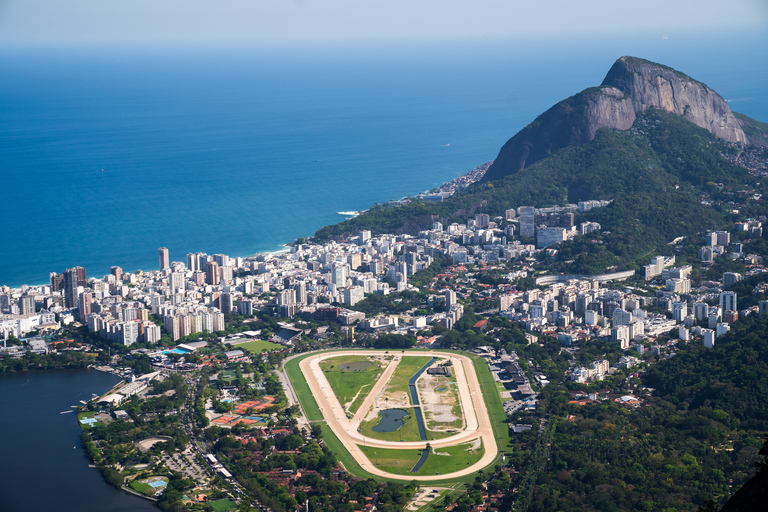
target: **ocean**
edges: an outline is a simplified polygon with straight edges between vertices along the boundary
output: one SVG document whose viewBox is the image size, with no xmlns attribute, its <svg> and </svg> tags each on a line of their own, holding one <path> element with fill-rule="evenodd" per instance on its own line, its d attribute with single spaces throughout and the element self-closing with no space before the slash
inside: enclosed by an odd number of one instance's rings
<svg viewBox="0 0 768 512">
<path fill-rule="evenodd" d="M 172 261 L 183 261 L 188 252 L 226 253 L 233 257 L 278 250 L 286 243 L 346 218 L 337 212 L 363 210 L 374 204 L 429 190 L 495 158 L 504 142 L 554 103 L 599 82 L 620 55 L 634 55 L 670 65 L 709 85 L 730 101 L 733 109 L 768 122 L 768 68 L 761 65 L 765 34 L 652 35 L 582 40 L 510 40 L 346 46 L 217 48 L 0 48 L 0 173 L 3 200 L 0 205 L 0 285 L 46 284 L 50 272 L 77 265 L 86 267 L 89 276 L 102 276 L 115 264 L 128 271 L 158 268 L 157 247 L 168 246 Z"/>
</svg>

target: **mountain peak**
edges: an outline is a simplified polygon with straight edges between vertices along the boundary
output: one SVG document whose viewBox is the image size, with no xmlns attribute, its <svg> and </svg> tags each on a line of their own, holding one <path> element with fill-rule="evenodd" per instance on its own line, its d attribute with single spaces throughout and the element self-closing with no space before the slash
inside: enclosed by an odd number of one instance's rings
<svg viewBox="0 0 768 512">
<path fill-rule="evenodd" d="M 650 108 L 656 108 L 677 114 L 705 129 L 717 137 L 730 142 L 748 142 L 740 123 L 733 114 L 723 98 L 704 84 L 693 79 L 685 74 L 667 66 L 630 56 L 623 56 L 616 61 L 607 74 L 601 85 L 615 87 L 631 98 L 635 112 L 640 113 Z"/>
<path fill-rule="evenodd" d="M 516 172 L 564 147 L 589 143 L 600 128 L 627 130 L 632 126 L 637 115 L 651 108 L 663 110 L 676 114 L 705 129 L 717 137 L 730 142 L 750 142 L 742 127 L 742 123 L 736 118 L 723 98 L 704 84 L 672 68 L 632 56 L 623 56 L 614 63 L 600 86 L 589 88 L 555 105 L 518 133 L 503 146 L 497 158 L 484 177 L 484 181 L 494 180 Z"/>
</svg>

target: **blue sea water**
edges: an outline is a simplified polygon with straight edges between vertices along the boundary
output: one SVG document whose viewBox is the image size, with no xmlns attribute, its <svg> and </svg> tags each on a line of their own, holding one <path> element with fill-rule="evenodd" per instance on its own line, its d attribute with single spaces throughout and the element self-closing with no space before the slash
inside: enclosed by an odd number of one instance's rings
<svg viewBox="0 0 768 512">
<path fill-rule="evenodd" d="M 92 275 L 104 275 L 112 264 L 128 270 L 158 268 L 157 247 L 167 246 L 174 261 L 194 251 L 242 256 L 279 249 L 283 244 L 344 218 L 336 212 L 364 209 L 375 203 L 422 192 L 450 180 L 495 157 L 504 142 L 551 105 L 587 87 L 599 84 L 615 59 L 627 53 L 670 65 L 715 88 L 740 112 L 768 122 L 768 68 L 759 64 L 767 38 L 763 34 L 663 37 L 659 34 L 623 39 L 496 41 L 410 45 L 222 48 L 0 49 L 0 248 L 0 285 L 45 284 L 49 272 L 80 264 Z"/>
</svg>

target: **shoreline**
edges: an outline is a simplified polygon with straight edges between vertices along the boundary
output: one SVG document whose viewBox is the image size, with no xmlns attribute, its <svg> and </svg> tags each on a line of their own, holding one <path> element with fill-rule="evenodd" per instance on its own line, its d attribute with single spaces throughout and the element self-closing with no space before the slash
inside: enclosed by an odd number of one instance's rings
<svg viewBox="0 0 768 512">
<path fill-rule="evenodd" d="M 492 161 L 480 165 L 465 173 L 447 182 L 436 188 L 439 194 L 446 193 L 451 190 L 449 197 L 459 188 L 465 187 L 479 180 L 492 163 Z M 274 256 L 290 252 L 290 248 L 296 244 L 299 239 L 310 240 L 314 239 L 315 233 L 286 242 L 277 244 L 280 249 L 269 251 L 260 251 L 243 256 L 229 256 L 232 258 L 251 258 L 260 255 L 270 255 Z M 31 288 L 50 285 L 50 281 L 34 284 L 22 283 L 17 286 L 13 286 L 0 283 L 0 287 L 6 288 L 10 291 L 19 291 L 26 286 Z M 345 218 L 331 225 L 335 225 L 355 217 L 369 211 L 370 207 L 367 209 L 354 212 L 358 215 L 349 216 L 349 212 L 335 212 Z M 409 197 L 413 198 L 417 198 L 430 194 L 428 193 L 419 193 L 412 196 L 407 196 L 400 200 L 389 200 L 380 204 L 384 204 L 395 203 Z M 140 269 L 135 269 L 131 271 L 124 270 L 124 273 L 132 273 Z M 150 272 L 156 269 L 150 269 L 145 272 Z M 478 173 L 482 173 L 478 178 Z M 327 226 L 322 226 L 321 229 Z"/>
</svg>

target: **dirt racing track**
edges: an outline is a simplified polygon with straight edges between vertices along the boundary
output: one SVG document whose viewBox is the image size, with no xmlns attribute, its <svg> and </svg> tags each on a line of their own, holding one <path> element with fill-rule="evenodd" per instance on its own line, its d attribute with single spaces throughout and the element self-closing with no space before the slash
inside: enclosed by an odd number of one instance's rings
<svg viewBox="0 0 768 512">
<path fill-rule="evenodd" d="M 490 419 L 477 376 L 471 359 L 460 354 L 437 351 L 413 351 L 403 352 L 382 351 L 339 351 L 319 353 L 301 360 L 299 367 L 327 423 L 348 451 L 364 470 L 374 475 L 392 479 L 426 481 L 445 480 L 475 473 L 493 463 L 498 455 L 498 451 Z M 362 435 L 358 430 L 361 422 L 368 412 L 378 407 L 377 398 L 383 391 L 402 358 L 415 356 L 434 356 L 451 360 L 456 377 L 460 403 L 465 416 L 466 426 L 454 435 L 438 440 L 401 442 L 384 441 Z M 480 459 L 462 470 L 447 474 L 433 475 L 394 474 L 382 470 L 370 462 L 358 445 L 391 449 L 424 449 L 428 443 L 434 449 L 462 444 L 480 438 L 486 451 Z M 389 356 L 393 358 L 353 418 L 349 419 L 320 367 L 320 361 L 330 358 L 355 355 L 378 356 Z"/>
</svg>

